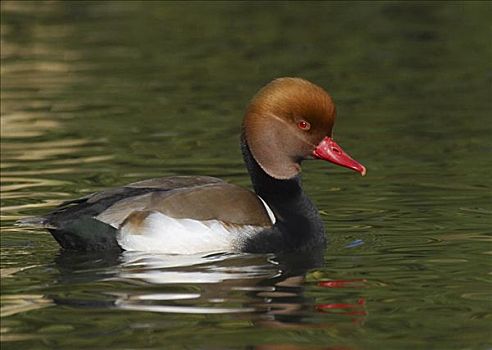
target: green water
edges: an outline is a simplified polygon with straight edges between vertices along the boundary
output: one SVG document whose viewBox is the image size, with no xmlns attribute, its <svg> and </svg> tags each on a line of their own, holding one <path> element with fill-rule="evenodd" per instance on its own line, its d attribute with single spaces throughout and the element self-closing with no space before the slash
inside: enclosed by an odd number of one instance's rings
<svg viewBox="0 0 492 350">
<path fill-rule="evenodd" d="M 2 2 L 1 33 L 1 136 L 2 205 L 1 238 L 1 349 L 469 349 L 492 349 L 491 255 L 492 211 L 492 40 L 492 6 L 490 2 L 413 3 L 381 2 L 250 3 L 162 2 Z M 322 162 L 308 162 L 303 169 L 305 188 L 323 215 L 330 240 L 322 266 L 312 267 L 304 261 L 284 261 L 274 256 L 167 257 L 124 254 L 118 256 L 61 253 L 48 232 L 13 226 L 17 218 L 44 213 L 60 202 L 101 189 L 151 177 L 192 174 L 218 176 L 236 184 L 249 186 L 238 146 L 239 126 L 246 103 L 259 87 L 278 76 L 299 76 L 312 80 L 330 91 L 337 105 L 336 141 L 369 169 L 366 178 Z"/>
</svg>

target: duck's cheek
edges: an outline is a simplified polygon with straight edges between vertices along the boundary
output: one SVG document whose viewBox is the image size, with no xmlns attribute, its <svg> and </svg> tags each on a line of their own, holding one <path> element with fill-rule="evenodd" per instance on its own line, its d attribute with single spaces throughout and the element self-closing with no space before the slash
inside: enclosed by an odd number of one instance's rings
<svg viewBox="0 0 492 350">
<path fill-rule="evenodd" d="M 296 156 L 299 161 L 314 159 L 313 154 L 313 152 L 315 148 L 312 141 L 308 139 L 305 139 L 305 141 L 297 146 L 298 154 L 297 152 Z"/>
</svg>

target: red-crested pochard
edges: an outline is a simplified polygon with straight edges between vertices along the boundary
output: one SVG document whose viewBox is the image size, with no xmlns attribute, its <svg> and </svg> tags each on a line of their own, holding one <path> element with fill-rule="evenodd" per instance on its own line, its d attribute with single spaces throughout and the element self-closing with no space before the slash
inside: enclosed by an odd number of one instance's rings
<svg viewBox="0 0 492 350">
<path fill-rule="evenodd" d="M 322 159 L 354 170 L 364 175 L 367 170 L 342 150 L 332 139 L 332 130 L 335 119 L 335 107 L 331 98 L 321 87 L 301 78 L 279 78 L 264 86 L 252 100 L 246 111 L 242 127 L 241 146 L 244 160 L 252 181 L 254 192 L 213 177 L 199 176 L 179 176 L 146 180 L 101 192 L 63 203 L 46 216 L 24 219 L 21 224 L 35 225 L 47 228 L 64 249 L 85 250 L 120 249 L 175 254 L 191 254 L 203 252 L 247 252 L 258 253 L 307 251 L 311 248 L 326 245 L 324 226 L 315 206 L 302 190 L 299 174 L 304 159 Z"/>
</svg>

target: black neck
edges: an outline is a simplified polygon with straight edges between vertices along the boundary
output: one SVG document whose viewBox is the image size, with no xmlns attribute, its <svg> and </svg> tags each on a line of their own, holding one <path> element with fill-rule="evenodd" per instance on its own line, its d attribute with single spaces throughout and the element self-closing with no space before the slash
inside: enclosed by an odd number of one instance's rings
<svg viewBox="0 0 492 350">
<path fill-rule="evenodd" d="M 277 221 L 275 225 L 278 227 L 284 237 L 293 244 L 300 245 L 309 240 L 319 241 L 324 243 L 324 226 L 316 208 L 309 198 L 305 194 L 301 186 L 301 181 L 299 175 L 289 179 L 276 179 L 266 173 L 257 162 L 254 158 L 245 139 L 244 134 L 241 137 L 241 146 L 244 160 L 250 176 L 254 190 L 268 205 L 272 210 L 275 215 Z"/>
<path fill-rule="evenodd" d="M 259 165 L 253 156 L 243 134 L 241 138 L 241 148 L 246 166 L 252 182 L 255 192 L 265 200 L 268 198 L 274 200 L 280 196 L 282 197 L 287 196 L 292 197 L 301 195 L 303 192 L 301 185 L 300 177 L 298 176 L 288 179 L 277 179 L 267 174 Z"/>
</svg>

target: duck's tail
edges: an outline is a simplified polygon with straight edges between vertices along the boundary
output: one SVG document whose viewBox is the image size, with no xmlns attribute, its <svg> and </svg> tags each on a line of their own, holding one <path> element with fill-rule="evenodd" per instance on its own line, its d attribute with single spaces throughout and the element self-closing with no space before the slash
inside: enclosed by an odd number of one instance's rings
<svg viewBox="0 0 492 350">
<path fill-rule="evenodd" d="M 33 217 L 28 217 L 20 219 L 16 221 L 15 225 L 20 226 L 24 226 L 41 228 L 50 229 L 54 229 L 55 227 L 49 223 L 47 218 L 40 216 L 37 216 Z"/>
<path fill-rule="evenodd" d="M 117 233 L 117 229 L 92 217 L 87 217 L 83 216 L 72 222 L 64 223 L 57 225 L 51 222 L 48 218 L 40 216 L 41 217 L 29 217 L 18 220 L 15 225 L 42 228 L 47 229 L 61 246 L 62 248 L 70 250 L 90 251 L 109 250 L 121 251 L 116 239 Z"/>
</svg>

